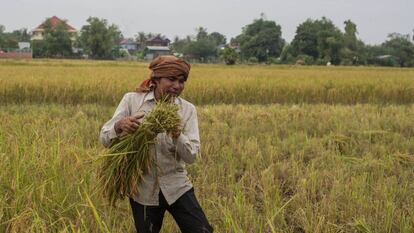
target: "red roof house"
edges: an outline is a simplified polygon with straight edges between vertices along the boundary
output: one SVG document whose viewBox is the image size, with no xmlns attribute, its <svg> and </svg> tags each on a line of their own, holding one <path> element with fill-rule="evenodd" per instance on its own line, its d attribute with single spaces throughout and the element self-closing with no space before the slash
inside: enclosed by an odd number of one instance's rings
<svg viewBox="0 0 414 233">
<path fill-rule="evenodd" d="M 66 27 L 68 32 L 72 35 L 71 38 L 73 41 L 75 38 L 75 36 L 77 32 L 77 30 L 72 26 L 67 23 L 66 20 L 62 20 L 56 16 L 53 16 L 47 19 L 37 27 L 36 28 L 32 30 L 32 35 L 31 40 L 41 40 L 43 39 L 45 24 L 46 26 L 47 21 L 49 21 L 52 27 L 52 29 L 56 27 L 60 22 L 64 23 Z"/>
</svg>

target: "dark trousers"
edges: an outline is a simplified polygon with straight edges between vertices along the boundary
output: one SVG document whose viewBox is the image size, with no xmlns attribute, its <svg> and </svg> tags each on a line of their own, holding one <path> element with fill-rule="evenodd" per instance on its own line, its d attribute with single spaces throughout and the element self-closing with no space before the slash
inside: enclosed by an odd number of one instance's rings
<svg viewBox="0 0 414 233">
<path fill-rule="evenodd" d="M 133 214 L 136 229 L 138 233 L 158 233 L 161 228 L 166 209 L 171 214 L 177 223 L 182 233 L 212 233 L 213 229 L 210 225 L 204 213 L 195 196 L 193 188 L 181 196 L 177 201 L 170 205 L 169 206 L 161 191 L 159 194 L 159 206 L 145 206 L 136 202 L 130 197 L 130 202 Z"/>
</svg>

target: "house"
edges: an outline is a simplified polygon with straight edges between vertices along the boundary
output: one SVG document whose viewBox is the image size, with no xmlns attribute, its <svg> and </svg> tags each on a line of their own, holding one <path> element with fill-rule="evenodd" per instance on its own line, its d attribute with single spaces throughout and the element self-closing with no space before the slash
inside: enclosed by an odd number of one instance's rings
<svg viewBox="0 0 414 233">
<path fill-rule="evenodd" d="M 136 42 L 131 38 L 125 38 L 127 39 L 123 39 L 119 44 L 121 49 L 127 50 L 129 53 L 134 52 L 138 50 L 139 44 Z"/>
<path fill-rule="evenodd" d="M 216 47 L 217 49 L 218 50 L 224 50 L 226 48 L 226 44 L 220 44 Z"/>
<path fill-rule="evenodd" d="M 167 47 L 169 46 L 171 41 L 167 38 L 163 38 L 159 35 L 156 36 L 147 40 L 146 42 L 146 46 L 162 46 Z"/>
<path fill-rule="evenodd" d="M 228 46 L 229 48 L 233 49 L 238 53 L 242 52 L 241 51 L 239 43 L 236 42 L 232 39 Z"/>
<path fill-rule="evenodd" d="M 41 24 L 39 26 L 32 30 L 32 35 L 31 40 L 43 40 L 44 32 L 48 19 L 52 27 L 52 29 L 57 27 L 56 26 L 60 23 L 63 22 L 71 36 L 71 40 L 74 41 L 76 38 L 77 30 L 66 22 L 66 20 L 62 20 L 56 16 L 51 16 L 53 17 L 49 18 L 46 20 Z"/>
<path fill-rule="evenodd" d="M 30 49 L 30 42 L 18 42 L 19 51 L 20 50 Z"/>
<path fill-rule="evenodd" d="M 161 55 L 170 55 L 171 51 L 169 47 L 170 43 L 170 41 L 168 38 L 164 38 L 159 35 L 156 36 L 150 39 L 146 40 L 145 45 L 146 43 L 146 49 L 145 47 L 146 54 L 145 58 L 149 60 L 151 60 Z"/>
<path fill-rule="evenodd" d="M 149 60 L 151 60 L 161 55 L 170 55 L 171 53 L 171 51 L 169 47 L 165 46 L 147 46 L 146 49 L 146 54 L 145 58 Z"/>
<path fill-rule="evenodd" d="M 381 60 L 388 59 L 397 58 L 395 56 L 387 54 L 388 55 L 384 55 L 376 56 L 376 58 Z"/>
</svg>

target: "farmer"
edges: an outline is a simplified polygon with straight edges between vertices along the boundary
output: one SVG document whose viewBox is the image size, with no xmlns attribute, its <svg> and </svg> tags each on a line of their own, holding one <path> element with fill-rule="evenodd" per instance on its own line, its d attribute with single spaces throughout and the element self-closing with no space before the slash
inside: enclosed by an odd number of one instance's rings
<svg viewBox="0 0 414 233">
<path fill-rule="evenodd" d="M 196 198 L 192 184 L 187 176 L 185 164 L 190 164 L 194 162 L 200 147 L 199 133 L 196 109 L 193 104 L 179 97 L 184 88 L 191 66 L 183 60 L 172 56 L 159 56 L 151 62 L 149 67 L 152 71 L 149 79 L 142 82 L 137 88 L 136 92 L 126 93 L 118 106 L 112 118 L 102 128 L 100 135 L 100 140 L 104 146 L 109 147 L 113 141 L 121 135 L 133 133 L 138 129 L 145 114 L 153 109 L 156 103 L 163 96 L 167 95 L 173 97 L 173 101 L 179 105 L 179 113 L 181 120 L 181 126 L 172 132 L 161 133 L 156 136 L 156 143 L 150 150 L 156 162 L 138 185 L 138 194 L 130 197 L 130 203 L 136 228 L 139 233 L 154 232 L 159 232 L 161 228 L 165 211 L 170 212 L 177 223 L 181 231 L 189 233 L 206 232 L 214 232 Z"/>
</svg>

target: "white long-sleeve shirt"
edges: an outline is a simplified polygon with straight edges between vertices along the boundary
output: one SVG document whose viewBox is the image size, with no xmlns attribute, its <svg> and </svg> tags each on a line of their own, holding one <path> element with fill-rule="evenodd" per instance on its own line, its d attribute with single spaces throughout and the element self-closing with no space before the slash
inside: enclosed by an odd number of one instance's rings
<svg viewBox="0 0 414 233">
<path fill-rule="evenodd" d="M 177 139 L 173 139 L 165 133 L 157 134 L 155 146 L 150 147 L 151 156 L 155 156 L 156 165 L 144 176 L 138 187 L 138 194 L 132 197 L 135 201 L 143 205 L 159 205 L 158 195 L 160 188 L 169 205 L 176 201 L 179 197 L 192 188 L 192 184 L 187 176 L 187 172 L 185 168 L 185 164 L 194 162 L 199 151 L 200 143 L 197 116 L 196 110 L 193 104 L 179 97 L 174 102 L 180 106 L 178 113 L 181 119 L 181 124 L 183 128 L 182 132 Z M 132 116 L 140 112 L 149 112 L 155 107 L 156 101 L 153 92 L 142 93 L 132 92 L 124 95 L 115 112 L 111 120 L 105 123 L 100 132 L 100 141 L 105 147 L 109 147 L 118 136 L 115 131 L 114 127 L 115 123 L 124 117 Z"/>
</svg>

